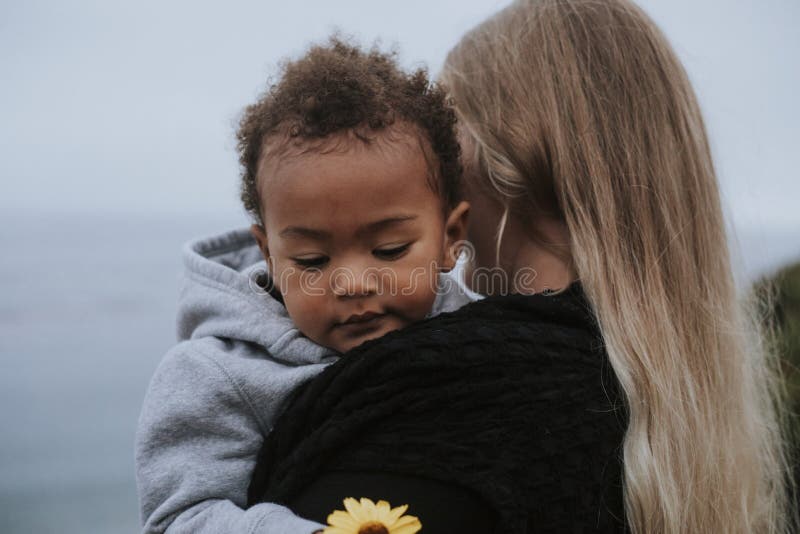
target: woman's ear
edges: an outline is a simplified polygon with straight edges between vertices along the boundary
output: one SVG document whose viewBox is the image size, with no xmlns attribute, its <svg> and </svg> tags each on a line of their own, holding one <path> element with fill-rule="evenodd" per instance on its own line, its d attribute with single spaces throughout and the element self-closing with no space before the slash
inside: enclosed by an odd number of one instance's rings
<svg viewBox="0 0 800 534">
<path fill-rule="evenodd" d="M 266 233 L 264 228 L 260 225 L 256 224 L 252 224 L 250 228 L 251 233 L 257 242 L 259 249 L 261 252 L 268 265 L 270 265 L 270 257 Z"/>
<path fill-rule="evenodd" d="M 450 211 L 445 222 L 445 235 L 443 257 L 441 268 L 442 272 L 447 272 L 454 268 L 459 256 L 462 244 L 466 238 L 467 226 L 470 207 L 469 202 L 462 201 Z"/>
</svg>

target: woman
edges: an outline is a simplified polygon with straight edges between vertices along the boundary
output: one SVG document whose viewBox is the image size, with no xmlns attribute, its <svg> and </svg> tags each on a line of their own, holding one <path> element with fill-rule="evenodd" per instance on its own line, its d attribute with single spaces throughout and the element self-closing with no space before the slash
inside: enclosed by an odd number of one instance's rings
<svg viewBox="0 0 800 534">
<path fill-rule="evenodd" d="M 303 506 L 331 491 L 330 477 L 345 479 L 362 470 L 416 474 L 458 486 L 487 522 L 518 532 L 621 530 L 636 532 L 788 532 L 790 527 L 787 456 L 778 417 L 779 405 L 771 364 L 736 298 L 716 178 L 700 109 L 685 72 L 662 34 L 642 11 L 626 0 L 527 0 L 514 3 L 467 34 L 447 58 L 442 80 L 451 91 L 460 121 L 477 272 L 500 268 L 515 295 L 497 296 L 361 347 L 325 371 L 295 398 L 268 442 L 252 488 Z M 472 364 L 484 372 L 500 367 L 514 370 L 527 394 L 519 398 L 529 410 L 518 419 L 490 421 L 497 428 L 495 457 L 518 461 L 516 446 L 524 445 L 538 467 L 504 470 L 488 463 L 476 469 L 496 485 L 486 489 L 463 468 L 487 440 L 452 431 L 446 423 L 473 414 L 496 416 L 497 412 L 447 405 L 461 389 L 447 389 L 461 378 L 482 395 L 492 395 L 492 381 L 468 373 Z M 444 376 L 420 397 L 396 395 L 403 388 L 417 388 L 413 379 L 391 388 L 389 378 L 403 374 L 411 377 Z M 391 443 L 408 430 L 415 444 L 443 454 L 424 460 Z M 435 437 L 413 438 L 421 428 L 437 433 L 444 426 L 443 436 L 464 439 L 465 447 L 437 445 Z M 502 344 L 497 367 L 482 366 L 493 342 L 514 335 L 512 348 Z M 360 418 L 347 416 L 383 399 L 399 399 L 395 405 Z M 474 289 L 486 294 L 502 291 L 490 276 L 473 276 Z M 506 440 L 505 423 L 517 433 L 527 425 L 537 428 L 534 437 Z M 445 407 L 431 408 L 419 399 L 436 394 Z M 558 413 L 569 413 L 569 429 L 558 432 Z M 460 343 L 462 337 L 479 329 L 486 339 Z M 517 275 L 533 268 L 537 275 L 530 284 Z M 528 355 L 528 361 L 515 361 L 507 352 Z M 419 361 L 434 361 L 430 369 L 415 369 Z M 565 289 L 551 298 L 540 294 L 544 290 Z M 526 379 L 538 367 L 544 380 Z M 554 481 L 565 462 L 575 464 Z M 584 484 L 569 474 L 585 473 Z M 576 439 L 581 445 L 569 456 Z"/>
</svg>

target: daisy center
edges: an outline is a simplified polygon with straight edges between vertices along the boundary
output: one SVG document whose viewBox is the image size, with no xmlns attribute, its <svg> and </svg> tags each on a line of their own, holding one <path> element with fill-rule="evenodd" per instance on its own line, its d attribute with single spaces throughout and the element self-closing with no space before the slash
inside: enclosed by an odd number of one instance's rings
<svg viewBox="0 0 800 534">
<path fill-rule="evenodd" d="M 357 534 L 389 534 L 387 527 L 382 523 L 374 521 L 370 521 L 361 525 L 359 529 Z"/>
</svg>

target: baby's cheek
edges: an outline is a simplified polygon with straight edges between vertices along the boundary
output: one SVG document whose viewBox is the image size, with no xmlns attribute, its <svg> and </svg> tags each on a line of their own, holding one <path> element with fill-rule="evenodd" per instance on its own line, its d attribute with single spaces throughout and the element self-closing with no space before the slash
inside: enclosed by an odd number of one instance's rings
<svg viewBox="0 0 800 534">
<path fill-rule="evenodd" d="M 425 292 L 429 293 L 435 290 L 437 277 L 433 268 L 428 264 L 421 262 L 424 266 L 418 265 L 397 271 L 397 286 L 401 294 L 408 295 L 413 295 L 417 298 Z"/>
<path fill-rule="evenodd" d="M 293 288 L 284 294 L 284 301 L 290 317 L 300 331 L 313 340 L 318 341 L 318 337 L 325 331 L 327 322 L 325 300 L 323 296 L 318 296 L 308 292 L 300 288 Z"/>
<path fill-rule="evenodd" d="M 432 309 L 436 296 L 435 288 L 430 287 L 427 285 L 420 285 L 414 292 L 403 297 L 404 305 L 404 314 L 410 322 L 414 322 L 424 319 Z"/>
</svg>

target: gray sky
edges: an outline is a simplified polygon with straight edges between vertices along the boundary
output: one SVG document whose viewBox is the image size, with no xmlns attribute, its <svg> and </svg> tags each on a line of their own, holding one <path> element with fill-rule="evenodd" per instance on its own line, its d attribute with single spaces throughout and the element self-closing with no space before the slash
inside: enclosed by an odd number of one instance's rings
<svg viewBox="0 0 800 534">
<path fill-rule="evenodd" d="M 233 141 L 234 123 L 240 109 L 256 97 L 282 57 L 299 54 L 309 42 L 324 39 L 335 26 L 367 43 L 379 37 L 385 44 L 398 44 L 405 66 L 424 63 L 437 73 L 448 50 L 462 33 L 508 1 L 485 0 L 363 1 L 247 2 L 150 1 L 120 2 L 86 0 L 70 2 L 42 1 L 4 2 L 0 7 L 0 208 L 4 212 L 82 212 L 212 214 L 235 218 L 242 213 L 237 196 L 238 170 Z M 738 227 L 800 228 L 800 182 L 796 168 L 800 122 L 798 58 L 800 54 L 800 4 L 795 0 L 743 0 L 734 2 L 703 0 L 648 0 L 639 2 L 663 28 L 686 65 L 701 101 L 710 130 L 726 206 Z"/>
</svg>

